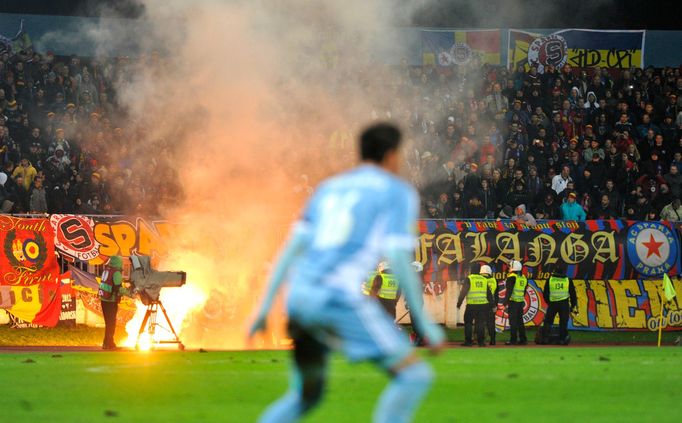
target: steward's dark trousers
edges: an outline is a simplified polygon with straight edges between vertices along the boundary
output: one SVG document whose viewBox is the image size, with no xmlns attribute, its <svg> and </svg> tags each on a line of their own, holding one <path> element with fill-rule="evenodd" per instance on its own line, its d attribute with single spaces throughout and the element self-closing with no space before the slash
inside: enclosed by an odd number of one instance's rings
<svg viewBox="0 0 682 423">
<path fill-rule="evenodd" d="M 116 318 L 118 306 L 118 302 L 101 301 L 101 305 L 104 319 L 105 323 L 105 333 L 103 343 L 103 348 L 111 348 L 115 347 L 114 337 L 116 326 Z"/>
<path fill-rule="evenodd" d="M 391 319 L 395 320 L 396 316 L 397 299 L 390 299 L 378 298 L 379 302 L 381 305 L 386 311 L 391 318 Z"/>
<path fill-rule="evenodd" d="M 491 342 L 494 342 L 496 338 L 496 314 L 497 308 L 492 306 L 491 307 L 488 317 L 487 322 L 487 329 Z"/>
<path fill-rule="evenodd" d="M 513 343 L 519 342 L 526 343 L 527 340 L 523 317 L 524 302 L 509 301 L 508 313 L 511 336 L 509 341 Z"/>
<path fill-rule="evenodd" d="M 475 320 L 475 326 L 478 345 L 481 345 L 485 343 L 485 331 L 487 318 L 490 308 L 490 304 L 467 304 L 464 316 L 464 324 L 465 342 L 470 343 L 472 342 L 472 326 Z"/>
<path fill-rule="evenodd" d="M 551 328 L 557 314 L 559 314 L 560 324 L 560 341 L 564 341 L 568 334 L 567 326 L 570 313 L 569 303 L 569 299 L 559 301 L 551 302 L 549 303 L 543 326 L 543 340 L 547 341 L 549 338 Z"/>
</svg>

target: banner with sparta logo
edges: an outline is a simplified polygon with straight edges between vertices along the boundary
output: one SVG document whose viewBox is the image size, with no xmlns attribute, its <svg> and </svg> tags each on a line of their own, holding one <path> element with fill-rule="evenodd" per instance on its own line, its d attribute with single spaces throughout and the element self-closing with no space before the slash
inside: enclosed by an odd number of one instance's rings
<svg viewBox="0 0 682 423">
<path fill-rule="evenodd" d="M 663 283 L 661 279 L 647 280 L 573 280 L 577 297 L 577 312 L 570 315 L 569 330 L 645 330 L 656 331 L 661 321 L 660 317 L 663 309 L 664 317 L 664 330 L 682 330 L 682 302 L 677 295 L 671 302 L 665 303 Z M 539 326 L 544 320 L 547 305 L 542 293 L 547 280 L 529 280 L 524 307 L 524 323 L 528 326 Z M 500 303 L 496 315 L 496 326 L 498 331 L 509 328 L 508 319 L 504 309 Z M 673 283 L 677 293 L 682 292 L 682 279 L 674 278 Z M 505 297 L 504 283 L 502 280 L 498 282 L 500 299 Z M 558 324 L 558 318 L 554 323 Z"/>
<path fill-rule="evenodd" d="M 644 47 L 645 31 L 567 29 L 551 33 L 528 32 L 510 29 L 508 41 L 508 68 L 515 70 L 521 65 L 528 69 L 532 65 L 536 65 L 541 74 L 549 64 L 559 68 L 567 64 L 576 68 L 598 67 L 628 69 L 632 67 L 644 68 Z"/>
<path fill-rule="evenodd" d="M 4 250 L 0 257 L 0 307 L 22 320 L 34 324 L 53 326 L 57 323 L 61 306 L 61 297 L 58 279 L 60 274 L 54 247 L 54 234 L 47 219 L 24 219 L 0 214 L 0 244 Z"/>
<path fill-rule="evenodd" d="M 50 224 L 54 232 L 55 246 L 60 253 L 72 260 L 88 261 L 92 264 L 100 264 L 106 262 L 110 256 L 119 255 L 125 257 L 133 255 L 148 255 L 163 254 L 173 225 L 166 221 L 152 221 L 141 218 L 131 217 L 97 217 L 93 219 L 88 217 L 75 215 L 51 215 Z"/>
<path fill-rule="evenodd" d="M 463 280 L 468 274 L 471 263 L 489 264 L 498 279 L 506 277 L 507 263 L 514 258 L 524 263 L 524 273 L 531 279 L 547 279 L 557 263 L 565 264 L 569 278 L 591 280 L 656 278 L 665 273 L 669 275 L 679 275 L 682 268 L 680 261 L 680 243 L 678 230 L 667 222 L 644 222 L 617 220 L 594 220 L 582 222 L 566 221 L 542 221 L 532 227 L 507 221 L 483 221 L 421 220 L 418 225 L 419 236 L 415 259 L 424 265 L 424 278 L 426 282 L 436 281 Z"/>
<path fill-rule="evenodd" d="M 481 63 L 485 63 L 497 65 L 501 64 L 500 53 L 500 30 L 420 30 L 423 65 L 432 65 L 437 64 L 442 66 L 465 65 L 475 58 Z"/>
</svg>

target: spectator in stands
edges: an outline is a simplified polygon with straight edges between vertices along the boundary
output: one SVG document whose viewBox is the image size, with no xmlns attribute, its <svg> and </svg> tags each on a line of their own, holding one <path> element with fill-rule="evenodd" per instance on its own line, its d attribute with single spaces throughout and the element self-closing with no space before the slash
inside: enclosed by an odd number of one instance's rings
<svg viewBox="0 0 682 423">
<path fill-rule="evenodd" d="M 456 216 L 455 210 L 452 202 L 449 197 L 447 193 L 440 193 L 438 201 L 435 206 L 438 210 L 438 215 L 448 219 L 455 218 Z"/>
<path fill-rule="evenodd" d="M 5 185 L 8 179 L 8 175 L 4 173 L 0 173 L 0 213 L 8 213 L 11 211 L 15 201 L 12 201 L 10 193 L 7 192 Z"/>
<path fill-rule="evenodd" d="M 562 217 L 563 220 L 567 220 L 584 221 L 586 218 L 586 214 L 582 206 L 576 202 L 577 196 L 575 192 L 570 192 L 567 197 L 567 201 L 562 204 L 560 208 Z"/>
<path fill-rule="evenodd" d="M 476 194 L 480 191 L 481 183 L 481 178 L 478 172 L 478 165 L 475 163 L 471 163 L 466 165 L 465 166 L 465 175 L 463 179 L 464 184 L 463 191 L 463 197 L 465 200 L 470 199 L 472 195 Z"/>
<path fill-rule="evenodd" d="M 479 194 L 480 200 L 485 211 L 486 218 L 494 218 L 497 210 L 498 204 L 496 199 L 495 194 L 491 187 L 489 182 L 486 178 L 481 181 L 481 189 Z"/>
<path fill-rule="evenodd" d="M 661 220 L 678 222 L 682 221 L 682 204 L 679 198 L 675 198 L 672 202 L 666 205 L 662 210 L 660 214 L 660 218 Z"/>
<path fill-rule="evenodd" d="M 609 197 L 609 206 L 615 211 L 617 216 L 621 216 L 621 195 L 616 189 L 613 179 L 607 179 L 604 190 L 605 191 L 601 192 Z"/>
<path fill-rule="evenodd" d="M 673 164 L 670 165 L 668 173 L 664 175 L 664 179 L 667 185 L 668 185 L 673 196 L 680 198 L 682 193 L 682 174 L 679 173 L 679 169 L 677 165 L 674 161 Z M 676 152 L 676 156 L 681 153 Z"/>
<path fill-rule="evenodd" d="M 466 207 L 464 211 L 464 217 L 474 219 L 482 219 L 486 217 L 486 211 L 478 195 L 474 194 L 468 202 Z"/>
<path fill-rule="evenodd" d="M 561 194 L 565 190 L 568 183 L 573 180 L 570 175 L 570 167 L 566 165 L 563 166 L 560 174 L 555 176 L 552 180 L 552 188 L 557 194 Z"/>
<path fill-rule="evenodd" d="M 522 179 L 518 179 L 513 182 L 513 190 L 507 196 L 505 200 L 505 205 L 509 206 L 513 209 L 522 204 L 528 204 L 528 195 L 525 189 L 524 183 Z"/>
<path fill-rule="evenodd" d="M 515 214 L 511 217 L 511 221 L 520 223 L 525 224 L 531 226 L 535 226 L 537 223 L 535 219 L 531 214 L 527 212 L 525 204 L 519 204 L 515 209 Z"/>
<path fill-rule="evenodd" d="M 30 213 L 47 213 L 48 209 L 45 189 L 43 185 L 43 179 L 41 176 L 37 176 L 34 180 L 32 189 L 30 195 L 29 203 L 29 207 Z"/>
<path fill-rule="evenodd" d="M 650 196 L 651 204 L 654 210 L 658 213 L 668 204 L 672 201 L 674 197 L 671 192 L 667 184 L 663 183 L 659 187 L 656 193 Z"/>
<path fill-rule="evenodd" d="M 591 219 L 610 219 L 618 217 L 616 213 L 610 202 L 610 198 L 608 194 L 604 193 L 601 197 L 599 204 L 595 205 L 587 216 Z"/>
<path fill-rule="evenodd" d="M 585 161 L 589 163 L 596 154 L 601 160 L 605 159 L 605 154 L 604 150 L 600 147 L 599 140 L 593 139 L 589 141 L 590 147 L 583 151 L 583 157 Z"/>
<path fill-rule="evenodd" d="M 45 169 L 47 180 L 54 184 L 60 184 L 63 180 L 68 179 L 68 173 L 70 164 L 70 160 L 66 155 L 63 146 L 58 144 L 54 150 L 54 154 L 47 159 L 45 165 Z"/>
<path fill-rule="evenodd" d="M 55 131 L 55 135 L 54 139 L 50 144 L 47 151 L 48 155 L 53 155 L 58 146 L 63 149 L 67 156 L 70 152 L 71 148 L 69 142 L 65 138 L 65 133 L 63 128 L 57 128 Z"/>
<path fill-rule="evenodd" d="M 26 159 L 22 159 L 19 166 L 16 167 L 12 173 L 12 176 L 15 180 L 19 177 L 21 177 L 21 183 L 27 191 L 32 187 L 34 180 L 37 175 L 37 171 L 30 162 Z M 16 183 L 19 184 L 19 182 Z"/>
<path fill-rule="evenodd" d="M 75 194 L 71 188 L 68 180 L 63 181 L 63 182 L 56 184 L 49 194 L 48 203 L 48 209 L 50 213 L 72 214 L 75 213 Z"/>
</svg>

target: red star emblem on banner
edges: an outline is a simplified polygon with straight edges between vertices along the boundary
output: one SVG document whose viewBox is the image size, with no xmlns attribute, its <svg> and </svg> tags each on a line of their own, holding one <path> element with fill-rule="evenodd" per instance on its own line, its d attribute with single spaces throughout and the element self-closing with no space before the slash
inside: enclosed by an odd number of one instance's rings
<svg viewBox="0 0 682 423">
<path fill-rule="evenodd" d="M 647 248 L 648 252 L 646 257 L 648 258 L 652 255 L 654 254 L 662 258 L 662 257 L 660 253 L 660 248 L 663 244 L 663 242 L 657 242 L 653 235 L 654 234 L 650 234 L 650 237 L 648 242 L 642 242 L 642 246 L 643 245 Z"/>
</svg>

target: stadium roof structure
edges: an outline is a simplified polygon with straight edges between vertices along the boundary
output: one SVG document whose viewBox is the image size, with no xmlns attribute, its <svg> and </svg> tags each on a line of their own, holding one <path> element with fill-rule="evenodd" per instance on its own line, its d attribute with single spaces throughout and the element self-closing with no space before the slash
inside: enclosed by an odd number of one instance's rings
<svg viewBox="0 0 682 423">
<path fill-rule="evenodd" d="M 468 28 L 569 28 L 681 30 L 679 18 L 682 14 L 682 2 L 662 1 L 618 0 L 421 0 L 384 0 L 392 13 L 406 12 L 397 18 L 402 26 Z M 4 0 L 0 2 L 0 13 L 6 13 L 95 17 L 104 14 L 111 17 L 137 18 L 144 14 L 144 0 Z"/>
</svg>

